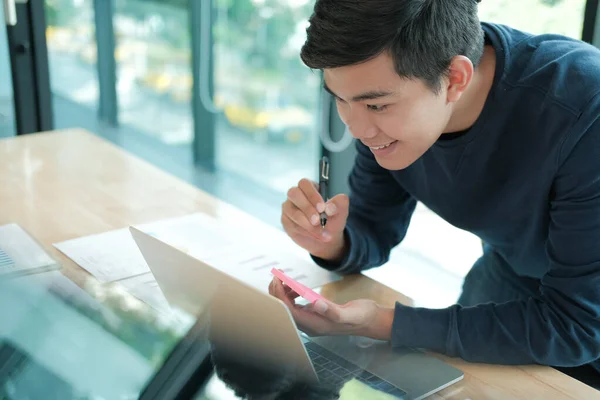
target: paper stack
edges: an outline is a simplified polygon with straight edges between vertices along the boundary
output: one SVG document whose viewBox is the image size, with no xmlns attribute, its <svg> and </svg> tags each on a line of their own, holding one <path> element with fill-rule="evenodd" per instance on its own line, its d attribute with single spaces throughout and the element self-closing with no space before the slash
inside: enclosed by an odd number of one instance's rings
<svg viewBox="0 0 600 400">
<path fill-rule="evenodd" d="M 7 278 L 12 278 L 29 274 L 43 272 L 61 268 L 26 231 L 16 224 L 7 224 L 0 227 L 0 279 Z"/>
</svg>

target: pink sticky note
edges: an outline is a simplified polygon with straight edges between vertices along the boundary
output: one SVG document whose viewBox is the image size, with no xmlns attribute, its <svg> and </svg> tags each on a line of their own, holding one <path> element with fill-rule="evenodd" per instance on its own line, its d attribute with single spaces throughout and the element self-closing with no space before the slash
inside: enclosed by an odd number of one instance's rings
<svg viewBox="0 0 600 400">
<path fill-rule="evenodd" d="M 274 268 L 270 271 L 274 275 L 302 297 L 308 301 L 314 304 L 318 300 L 323 298 L 323 297 L 311 289 L 304 285 L 292 279 L 279 269 Z"/>
</svg>

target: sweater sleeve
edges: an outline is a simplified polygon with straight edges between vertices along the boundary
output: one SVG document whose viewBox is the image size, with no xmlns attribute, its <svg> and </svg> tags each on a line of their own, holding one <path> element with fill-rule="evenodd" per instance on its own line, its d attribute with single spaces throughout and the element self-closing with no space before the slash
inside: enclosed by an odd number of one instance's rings
<svg viewBox="0 0 600 400">
<path fill-rule="evenodd" d="M 392 334 L 392 345 L 426 348 L 453 356 L 458 356 L 468 361 L 507 364 L 538 364 L 569 367 L 582 365 L 600 359 L 600 119 L 597 105 L 594 112 L 583 113 L 564 142 L 563 149 L 557 160 L 557 170 L 550 199 L 550 211 L 546 247 L 549 263 L 547 273 L 542 277 L 539 296 L 523 301 L 515 301 L 498 304 L 484 304 L 471 307 L 454 306 L 436 310 L 396 305 Z"/>
<path fill-rule="evenodd" d="M 416 206 L 416 200 L 406 192 L 394 178 L 390 172 L 379 165 L 368 147 L 357 141 L 357 153 L 354 166 L 349 177 L 350 195 L 350 203 L 349 216 L 344 234 L 347 241 L 349 250 L 340 264 L 329 263 L 313 256 L 313 260 L 323 267 L 344 274 L 354 273 L 381 265 L 388 261 L 391 249 L 402 241 L 405 236 L 413 213 Z"/>
</svg>

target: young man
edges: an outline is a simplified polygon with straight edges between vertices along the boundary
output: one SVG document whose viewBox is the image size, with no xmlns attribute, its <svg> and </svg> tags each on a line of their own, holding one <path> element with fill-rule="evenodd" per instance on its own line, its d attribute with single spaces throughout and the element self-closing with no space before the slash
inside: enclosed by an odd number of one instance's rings
<svg viewBox="0 0 600 400">
<path fill-rule="evenodd" d="M 485 243 L 484 253 L 468 274 L 458 304 L 444 309 L 411 308 L 397 304 L 393 310 L 384 308 L 367 300 L 354 301 L 342 306 L 323 301 L 308 309 L 294 305 L 294 295 L 275 278 L 269 292 L 285 301 L 301 329 L 313 335 L 362 335 L 391 341 L 392 345 L 424 348 L 475 362 L 510 364 L 540 364 L 559 367 L 589 383 L 598 385 L 600 366 L 600 51 L 585 43 L 555 35 L 534 36 L 503 26 L 478 21 L 476 0 L 317 0 L 301 56 L 307 66 L 323 70 L 326 88 L 336 99 L 339 114 L 356 140 L 358 153 L 350 178 L 351 196 L 338 195 L 325 204 L 312 183 L 306 179 L 290 190 L 282 211 L 283 229 L 324 268 L 347 274 L 382 265 L 405 236 L 417 199 L 453 225 L 474 233 Z M 319 212 L 329 215 L 324 231 L 319 224 Z"/>
</svg>

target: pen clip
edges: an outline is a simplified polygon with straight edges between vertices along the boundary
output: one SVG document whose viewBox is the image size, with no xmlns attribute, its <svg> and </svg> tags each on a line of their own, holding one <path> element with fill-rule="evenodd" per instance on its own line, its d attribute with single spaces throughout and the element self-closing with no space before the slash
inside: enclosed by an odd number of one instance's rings
<svg viewBox="0 0 600 400">
<path fill-rule="evenodd" d="M 321 162 L 321 170 L 320 174 L 322 179 L 324 180 L 328 180 L 329 178 L 329 164 L 326 159 L 323 159 Z"/>
</svg>

